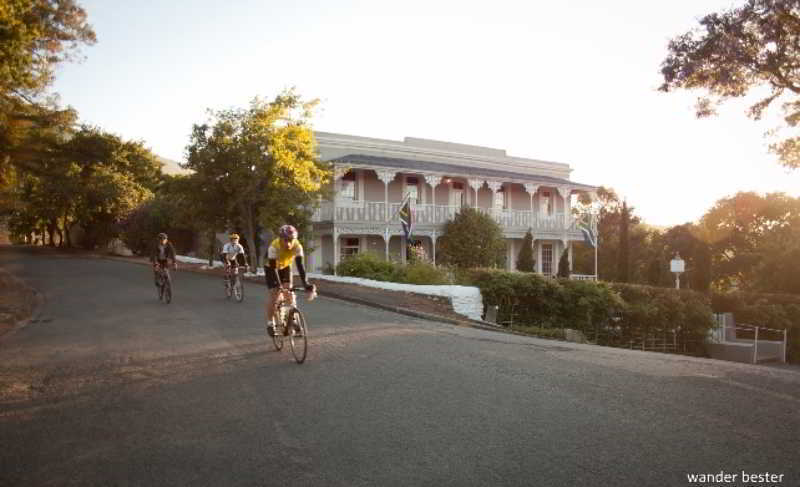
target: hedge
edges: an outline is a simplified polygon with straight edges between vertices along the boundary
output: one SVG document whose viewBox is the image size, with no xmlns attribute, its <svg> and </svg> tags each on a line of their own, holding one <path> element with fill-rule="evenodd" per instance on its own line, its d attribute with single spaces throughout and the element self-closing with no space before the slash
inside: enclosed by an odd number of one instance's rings
<svg viewBox="0 0 800 487">
<path fill-rule="evenodd" d="M 616 345 L 639 342 L 650 337 L 672 337 L 691 353 L 704 354 L 703 341 L 713 324 L 713 319 L 709 298 L 699 292 L 638 285 L 562 279 L 550 279 L 536 274 L 518 273 L 485 269 L 472 271 L 467 278 L 468 284 L 480 287 L 485 306 L 499 305 L 498 322 L 512 322 L 516 325 L 550 328 L 571 328 L 580 330 L 589 338 L 603 344 Z"/>
</svg>

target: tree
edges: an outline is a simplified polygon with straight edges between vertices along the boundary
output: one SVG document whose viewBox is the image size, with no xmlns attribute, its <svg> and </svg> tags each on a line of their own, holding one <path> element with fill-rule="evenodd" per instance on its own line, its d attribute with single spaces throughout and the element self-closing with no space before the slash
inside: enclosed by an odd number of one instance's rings
<svg viewBox="0 0 800 487">
<path fill-rule="evenodd" d="M 29 169 L 34 168 L 37 160 L 35 156 L 42 148 L 36 142 L 36 131 L 73 123 L 77 117 L 73 110 L 58 109 L 55 98 L 45 96 L 45 91 L 53 81 L 55 67 L 60 63 L 79 59 L 80 45 L 90 45 L 96 42 L 95 35 L 87 21 L 85 11 L 73 0 L 4 0 L 0 6 L 0 178 L 6 176 L 10 165 L 22 165 Z M 5 181 L 0 179 L 0 188 Z"/>
<path fill-rule="evenodd" d="M 741 6 L 718 13 L 711 13 L 700 20 L 699 27 L 676 37 L 669 43 L 668 54 L 661 67 L 664 82 L 659 89 L 666 92 L 678 89 L 704 90 L 708 93 L 697 100 L 697 117 L 714 115 L 716 106 L 728 100 L 765 89 L 769 93 L 749 108 L 748 116 L 756 120 L 760 119 L 767 108 L 775 102 L 782 105 L 786 127 L 795 128 L 800 120 L 800 33 L 800 4 L 799 0 L 748 0 Z M 800 168 L 800 137 L 792 136 L 771 145 L 771 150 L 778 155 L 781 164 L 790 168 Z"/>
<path fill-rule="evenodd" d="M 624 200 L 620 214 L 619 233 L 619 250 L 617 258 L 617 281 L 625 283 L 630 281 L 630 242 L 629 237 L 630 215 L 626 200 Z"/>
<path fill-rule="evenodd" d="M 16 191 L 16 208 L 12 217 L 15 229 L 22 229 L 21 221 L 30 224 L 33 220 L 46 231 L 50 245 L 54 244 L 54 234 L 61 234 L 60 243 L 70 245 L 69 234 L 72 227 L 78 223 L 85 232 L 84 245 L 90 248 L 107 243 L 119 233 L 119 225 L 126 215 L 152 196 L 152 191 L 160 177 L 160 165 L 153 154 L 139 142 L 124 141 L 117 136 L 92 127 L 82 127 L 79 131 L 62 134 L 47 134 L 36 168 L 22 169 Z"/>
<path fill-rule="evenodd" d="M 292 89 L 282 92 L 271 103 L 255 98 L 247 109 L 234 109 L 209 112 L 212 118 L 210 124 L 194 125 L 189 145 L 186 167 L 196 172 L 193 178 L 201 184 L 213 188 L 217 204 L 224 212 L 229 227 L 240 225 L 246 229 L 247 239 L 254 245 L 249 254 L 253 268 L 257 267 L 260 254 L 257 230 L 259 226 L 273 231 L 288 221 L 307 222 L 314 202 L 322 188 L 330 179 L 330 167 L 316 158 L 314 137 L 310 125 L 310 118 L 318 100 L 304 101 Z M 206 225 L 218 223 L 215 218 Z"/>
<path fill-rule="evenodd" d="M 569 258 L 567 248 L 561 254 L 561 256 L 559 260 L 557 276 L 561 278 L 569 278 L 570 274 Z"/>
<path fill-rule="evenodd" d="M 531 228 L 526 233 L 522 243 L 522 247 L 519 253 L 517 261 L 517 270 L 524 272 L 535 272 L 535 262 L 533 254 L 533 238 Z"/>
<path fill-rule="evenodd" d="M 708 235 L 706 239 L 711 245 L 711 262 L 714 284 L 722 289 L 735 288 L 758 290 L 759 283 L 767 283 L 761 276 L 764 262 L 778 258 L 794 246 L 800 234 L 800 198 L 793 198 L 781 193 L 770 193 L 763 196 L 753 192 L 740 192 L 733 196 L 718 200 L 701 218 L 700 224 L 706 231 Z M 791 262 L 784 262 L 788 267 Z M 777 262 L 774 266 L 781 267 Z"/>
<path fill-rule="evenodd" d="M 504 262 L 506 249 L 502 231 L 499 225 L 488 215 L 473 208 L 462 208 L 456 216 L 445 224 L 438 255 L 443 263 L 450 264 L 462 268 L 471 268 L 501 266 Z"/>
</svg>

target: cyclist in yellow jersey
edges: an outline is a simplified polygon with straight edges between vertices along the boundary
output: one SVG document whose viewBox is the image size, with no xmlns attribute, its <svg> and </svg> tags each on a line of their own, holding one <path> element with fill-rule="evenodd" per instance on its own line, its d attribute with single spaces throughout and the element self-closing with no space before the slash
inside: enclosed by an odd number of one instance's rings
<svg viewBox="0 0 800 487">
<path fill-rule="evenodd" d="M 306 291 L 313 291 L 315 287 L 307 281 L 303 260 L 304 255 L 302 245 L 297 239 L 298 233 L 294 226 L 284 224 L 279 231 L 279 237 L 273 240 L 267 251 L 267 263 L 265 267 L 265 276 L 268 289 L 265 310 L 268 322 L 268 332 L 270 336 L 274 336 L 274 318 L 275 304 L 281 287 L 292 287 L 291 264 L 293 260 L 297 268 Z"/>
</svg>

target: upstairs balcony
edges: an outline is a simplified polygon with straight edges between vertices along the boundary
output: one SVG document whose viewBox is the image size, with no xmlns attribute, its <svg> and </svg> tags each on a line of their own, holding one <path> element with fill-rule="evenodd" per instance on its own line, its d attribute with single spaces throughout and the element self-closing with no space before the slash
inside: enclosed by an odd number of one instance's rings
<svg viewBox="0 0 800 487">
<path fill-rule="evenodd" d="M 579 219 L 570 214 L 559 213 L 543 214 L 533 211 L 477 207 L 476 209 L 492 217 L 504 231 L 517 233 L 526 231 L 530 228 L 535 233 L 562 233 L 566 231 L 571 237 L 582 238 L 578 227 Z M 353 224 L 376 224 L 401 225 L 397 214 L 402 203 L 389 203 L 381 202 L 363 201 L 355 204 L 351 203 L 345 204 L 325 202 L 313 213 L 312 222 L 329 222 Z M 422 227 L 438 227 L 453 219 L 462 207 L 430 204 L 417 204 L 412 206 L 414 226 Z"/>
</svg>

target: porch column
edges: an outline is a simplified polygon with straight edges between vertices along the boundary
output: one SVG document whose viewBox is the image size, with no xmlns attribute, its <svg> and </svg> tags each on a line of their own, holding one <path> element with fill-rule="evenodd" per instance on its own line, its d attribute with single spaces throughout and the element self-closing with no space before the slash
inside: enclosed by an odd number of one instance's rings
<svg viewBox="0 0 800 487">
<path fill-rule="evenodd" d="M 389 211 L 388 189 L 388 185 L 395 179 L 396 173 L 395 171 L 384 170 L 386 171 L 376 171 L 378 179 L 384 183 L 385 195 L 385 220 L 388 224 L 389 218 Z M 388 247 L 388 241 L 387 243 L 387 249 Z"/>
<path fill-rule="evenodd" d="M 389 263 L 389 239 L 390 237 L 389 230 L 388 226 L 384 228 L 385 253 L 385 261 Z"/>
<path fill-rule="evenodd" d="M 336 269 L 338 265 L 339 261 L 339 233 L 338 229 L 334 226 L 333 231 L 334 256 L 333 263 L 334 271 L 334 275 L 336 275 Z"/>
<path fill-rule="evenodd" d="M 537 192 L 540 185 L 532 183 L 524 183 L 525 190 L 529 193 L 530 199 L 530 227 L 533 228 L 535 219 L 534 214 L 534 202 L 533 204 L 535 193 Z"/>
<path fill-rule="evenodd" d="M 432 243 L 432 261 L 434 268 L 436 265 L 436 243 L 437 239 L 436 230 L 434 229 L 431 237 Z"/>
<path fill-rule="evenodd" d="M 423 176 L 427 184 L 431 186 L 432 190 L 432 209 L 431 222 L 434 224 L 438 223 L 436 217 L 436 188 L 441 182 L 444 176 L 440 175 L 436 175 L 427 174 L 423 175 Z"/>
<path fill-rule="evenodd" d="M 484 180 L 480 179 L 468 179 L 468 184 L 474 191 L 475 196 L 474 203 L 474 208 L 478 209 L 478 190 L 484 185 Z"/>
<path fill-rule="evenodd" d="M 569 201 L 571 192 L 571 188 L 564 186 L 559 186 L 555 188 L 563 200 L 564 216 L 563 223 L 565 233 L 568 228 L 569 208 Z"/>
</svg>

